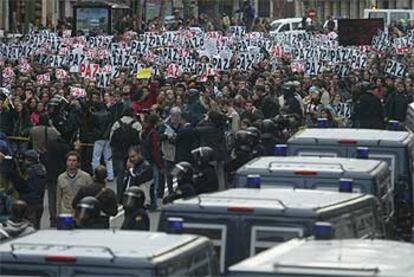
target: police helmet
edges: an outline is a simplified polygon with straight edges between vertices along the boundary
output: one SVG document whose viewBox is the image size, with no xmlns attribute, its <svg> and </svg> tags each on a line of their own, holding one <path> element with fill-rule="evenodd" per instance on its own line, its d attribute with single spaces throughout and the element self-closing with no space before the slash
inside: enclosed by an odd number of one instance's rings
<svg viewBox="0 0 414 277">
<path fill-rule="evenodd" d="M 76 206 L 76 216 L 78 223 L 83 224 L 91 219 L 98 217 L 100 213 L 99 201 L 94 197 L 92 196 L 87 196 L 83 198 L 82 198 Z"/>
<path fill-rule="evenodd" d="M 145 200 L 145 196 L 144 192 L 138 187 L 136 186 L 132 186 L 125 190 L 125 191 L 123 195 L 123 205 L 124 209 L 138 209 L 143 208 Z"/>
<path fill-rule="evenodd" d="M 171 175 L 175 177 L 179 180 L 192 180 L 194 172 L 193 166 L 189 163 L 184 161 L 176 164 L 171 172 Z"/>
<path fill-rule="evenodd" d="M 244 151 L 250 151 L 253 143 L 253 139 L 250 132 L 246 130 L 240 130 L 236 132 L 235 139 L 235 143 L 238 147 L 240 149 Z"/>
<path fill-rule="evenodd" d="M 205 165 L 215 160 L 214 158 L 214 154 L 215 154 L 213 149 L 209 147 L 200 147 L 191 151 L 192 157 L 194 162 L 199 166 Z"/>
<path fill-rule="evenodd" d="M 246 131 L 247 131 L 251 134 L 249 134 L 252 138 L 253 139 L 253 143 L 257 143 L 259 141 L 260 137 L 260 130 L 257 128 L 252 126 L 247 128 L 246 127 Z"/>
<path fill-rule="evenodd" d="M 273 134 L 275 131 L 276 127 L 274 122 L 270 119 L 264 119 L 262 123 L 262 138 L 271 138 Z"/>
<path fill-rule="evenodd" d="M 24 152 L 24 158 L 30 162 L 33 163 L 35 163 L 39 161 L 39 155 L 35 150 L 31 149 Z"/>
</svg>

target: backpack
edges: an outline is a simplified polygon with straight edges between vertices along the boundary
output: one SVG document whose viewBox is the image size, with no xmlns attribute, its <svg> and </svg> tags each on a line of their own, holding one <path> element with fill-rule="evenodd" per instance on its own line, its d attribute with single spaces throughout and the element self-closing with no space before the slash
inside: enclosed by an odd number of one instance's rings
<svg viewBox="0 0 414 277">
<path fill-rule="evenodd" d="M 124 153 L 126 153 L 127 152 L 129 147 L 133 145 L 138 145 L 140 144 L 140 140 L 139 131 L 132 127 L 136 122 L 137 121 L 133 120 L 129 123 L 125 123 L 120 120 L 118 120 L 119 127 L 115 130 L 111 138 L 110 142 L 110 146 L 118 149 Z"/>
</svg>

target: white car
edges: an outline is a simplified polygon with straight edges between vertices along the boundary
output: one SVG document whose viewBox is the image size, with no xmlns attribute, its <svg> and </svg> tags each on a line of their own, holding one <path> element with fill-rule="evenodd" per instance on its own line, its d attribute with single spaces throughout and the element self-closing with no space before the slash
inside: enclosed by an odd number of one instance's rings
<svg viewBox="0 0 414 277">
<path fill-rule="evenodd" d="M 305 32 L 302 29 L 302 18 L 284 18 L 286 19 L 281 19 L 275 20 L 271 22 L 270 34 L 272 35 L 285 32 L 290 32 L 294 31 L 295 32 L 301 31 Z"/>
</svg>

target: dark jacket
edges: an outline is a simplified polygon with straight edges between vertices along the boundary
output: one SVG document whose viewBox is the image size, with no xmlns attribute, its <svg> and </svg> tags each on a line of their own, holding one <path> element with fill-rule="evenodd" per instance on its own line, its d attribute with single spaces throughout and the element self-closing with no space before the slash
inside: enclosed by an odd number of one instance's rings
<svg viewBox="0 0 414 277">
<path fill-rule="evenodd" d="M 93 141 L 102 140 L 108 140 L 109 138 L 110 129 L 112 125 L 112 117 L 110 112 L 108 111 L 103 107 L 103 108 L 97 111 L 91 113 L 91 133 Z"/>
<path fill-rule="evenodd" d="M 196 148 L 197 148 L 197 144 L 198 144 L 194 129 L 189 122 L 183 126 L 183 127 L 178 130 L 177 135 L 175 142 L 176 148 L 176 155 L 175 153 L 176 162 L 186 161 L 191 163 L 192 161 L 191 151 Z"/>
<path fill-rule="evenodd" d="M 120 203 L 122 200 L 123 194 L 127 187 L 132 186 L 145 186 L 149 187 L 153 181 L 153 172 L 152 167 L 147 160 L 142 159 L 142 160 L 138 162 L 132 170 L 127 170 L 124 174 L 124 180 L 123 185 L 117 193 L 118 195 L 118 202 Z M 144 195 L 147 197 L 150 197 L 148 195 Z M 150 200 L 146 199 L 146 202 Z"/>
<path fill-rule="evenodd" d="M 208 122 L 203 123 L 195 129 L 196 135 L 200 143 L 200 146 L 207 146 L 212 148 L 215 152 L 215 160 L 219 161 L 223 161 L 225 157 L 226 149 L 226 142 L 223 129 L 216 126 L 211 123 L 212 122 L 206 121 Z"/>
<path fill-rule="evenodd" d="M 100 204 L 100 208 L 106 215 L 111 216 L 115 216 L 118 210 L 117 207 L 117 201 L 116 196 L 113 190 L 105 187 L 105 184 L 101 184 L 94 181 L 94 184 L 90 186 L 85 186 L 80 189 L 74 198 L 71 206 L 75 209 L 80 200 L 87 196 L 91 196 L 96 197 Z"/>
<path fill-rule="evenodd" d="M 379 98 L 370 93 L 363 93 L 357 100 L 354 107 L 354 111 L 352 116 L 354 127 L 360 128 L 377 129 L 384 129 L 385 125 L 384 124 L 384 113 L 382 104 Z"/>
<path fill-rule="evenodd" d="M 145 209 L 138 209 L 138 210 L 131 212 L 125 212 L 125 218 L 121 227 L 122 230 L 138 230 L 149 231 L 150 226 L 149 217 Z"/>
<path fill-rule="evenodd" d="M 20 176 L 16 174 L 15 184 L 16 188 L 20 194 L 20 199 L 25 201 L 29 205 L 43 204 L 43 200 L 47 181 L 46 173 L 46 169 L 43 165 L 39 163 L 35 163 L 27 167 L 26 170 L 25 176 Z"/>
<path fill-rule="evenodd" d="M 405 94 L 396 92 L 389 97 L 387 102 L 385 106 L 387 120 L 397 120 L 401 122 L 405 121 L 405 119 L 409 103 L 408 97 Z"/>
<path fill-rule="evenodd" d="M 141 141 L 142 149 L 142 153 L 145 159 L 152 165 L 156 165 L 158 169 L 162 169 L 163 167 L 163 163 L 161 157 L 160 141 L 160 137 L 158 131 L 158 130 L 153 127 L 151 127 L 143 130 L 142 135 L 142 143 Z"/>
<path fill-rule="evenodd" d="M 0 109 L 0 132 L 4 132 L 6 135 L 11 136 L 13 131 L 13 123 L 14 119 L 12 111 L 7 108 L 2 107 L 4 108 Z"/>
</svg>

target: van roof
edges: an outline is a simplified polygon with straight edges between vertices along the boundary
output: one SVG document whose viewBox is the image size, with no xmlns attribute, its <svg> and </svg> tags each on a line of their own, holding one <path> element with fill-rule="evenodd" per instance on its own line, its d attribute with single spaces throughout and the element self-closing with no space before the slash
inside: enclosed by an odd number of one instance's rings
<svg viewBox="0 0 414 277">
<path fill-rule="evenodd" d="M 285 157 L 275 156 L 265 156 L 256 158 L 241 167 L 237 172 L 237 174 L 252 174 L 253 169 L 258 174 L 260 174 L 260 170 L 267 174 L 271 171 L 273 172 L 278 171 L 287 171 L 291 172 L 303 170 L 309 170 L 321 172 L 343 173 L 343 172 L 366 173 L 371 172 L 381 166 L 387 169 L 387 165 L 384 161 L 374 160 L 343 158 L 332 157 L 290 156 Z"/>
<path fill-rule="evenodd" d="M 230 267 L 230 272 L 270 273 L 279 276 L 303 275 L 310 276 L 386 276 L 404 277 L 414 276 L 414 245 L 395 241 L 377 240 L 359 240 L 355 239 L 343 240 L 316 240 L 294 239 L 289 241 Z"/>
<path fill-rule="evenodd" d="M 7 242 L 0 245 L 0 260 L 2 263 L 9 262 L 34 262 L 45 263 L 45 257 L 55 255 L 76 257 L 77 263 L 94 264 L 103 264 L 106 262 L 113 264 L 126 264 L 133 267 L 142 266 L 150 266 L 154 263 L 154 259 L 162 259 L 162 257 L 176 251 L 182 252 L 183 247 L 193 242 L 207 239 L 202 237 L 191 235 L 176 235 L 157 232 L 129 231 L 93 230 L 85 230 L 83 229 L 66 231 L 62 230 L 40 230 L 30 235 Z"/>
<path fill-rule="evenodd" d="M 314 216 L 319 210 L 347 205 L 373 198 L 371 195 L 355 193 L 344 193 L 328 191 L 309 190 L 303 189 L 281 188 L 254 189 L 248 188 L 235 188 L 224 191 L 208 194 L 203 194 L 196 198 L 176 200 L 173 204 L 164 207 L 164 211 L 174 211 L 187 212 L 185 211 L 199 212 L 208 210 L 210 212 L 228 213 L 229 210 L 239 208 L 244 209 L 249 212 L 258 212 L 268 214 L 294 214 L 298 213 L 302 214 L 307 213 Z"/>
<path fill-rule="evenodd" d="M 271 22 L 271 25 L 279 23 L 295 22 L 302 22 L 303 19 L 299 17 L 297 18 L 288 18 L 278 19 Z"/>
<path fill-rule="evenodd" d="M 403 145 L 407 145 L 412 138 L 412 134 L 408 132 L 402 131 L 374 130 L 368 129 L 350 129 L 352 128 L 345 129 L 337 128 L 333 129 L 327 128 L 308 128 L 310 129 L 305 129 L 298 132 L 288 140 L 288 144 L 317 144 L 324 145 L 322 144 L 332 145 L 333 143 L 338 144 L 351 144 L 367 146 L 401 147 Z"/>
</svg>

